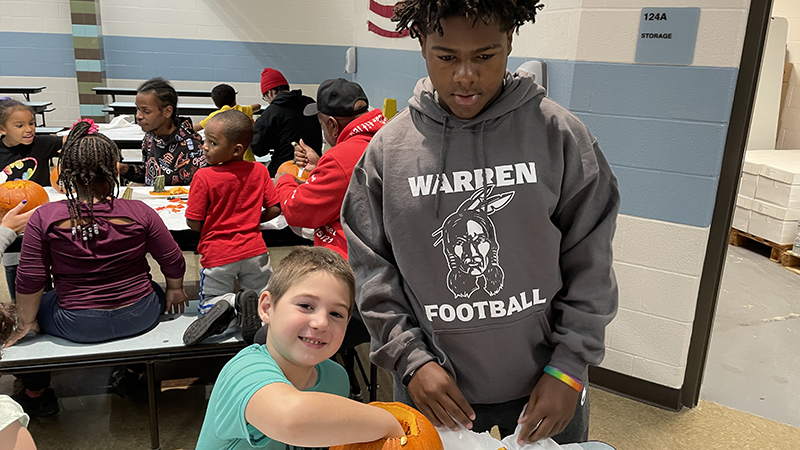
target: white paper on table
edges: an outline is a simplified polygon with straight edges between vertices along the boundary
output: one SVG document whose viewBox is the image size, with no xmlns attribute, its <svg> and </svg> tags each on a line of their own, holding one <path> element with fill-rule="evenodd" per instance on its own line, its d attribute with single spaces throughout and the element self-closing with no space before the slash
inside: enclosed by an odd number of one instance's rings
<svg viewBox="0 0 800 450">
<path fill-rule="evenodd" d="M 189 230 L 185 217 L 185 207 L 176 212 L 169 208 L 162 208 L 176 203 L 169 200 L 169 196 L 151 196 L 152 186 L 138 186 L 132 188 L 133 192 L 132 199 L 142 201 L 156 211 L 170 231 L 176 231 Z M 280 215 L 270 221 L 258 225 L 260 230 L 280 230 L 288 226 L 283 215 Z M 66 195 L 60 193 L 52 187 L 49 186 L 44 188 L 48 194 L 50 201 L 54 202 L 66 199 Z M 120 198 L 125 190 L 125 186 L 121 186 L 119 190 Z M 179 197 L 185 200 L 188 196 L 184 195 Z"/>
<path fill-rule="evenodd" d="M 136 124 L 131 115 L 122 115 L 114 117 L 108 124 L 100 123 L 96 124 L 100 132 L 113 140 L 115 138 L 119 139 L 121 138 L 143 136 L 144 134 L 140 126 Z M 68 134 L 70 130 L 64 130 L 57 133 L 58 136 L 64 136 Z"/>
</svg>

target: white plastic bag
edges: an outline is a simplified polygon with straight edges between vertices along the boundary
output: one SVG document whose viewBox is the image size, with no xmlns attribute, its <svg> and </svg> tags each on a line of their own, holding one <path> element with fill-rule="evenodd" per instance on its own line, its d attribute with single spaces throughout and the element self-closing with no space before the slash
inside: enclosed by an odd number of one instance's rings
<svg viewBox="0 0 800 450">
<path fill-rule="evenodd" d="M 459 431 L 453 431 L 444 427 L 436 427 L 443 444 L 443 450 L 496 450 L 504 448 L 508 450 L 562 450 L 562 447 L 550 438 L 543 439 L 536 442 L 527 444 L 520 446 L 517 442 L 522 425 L 518 424 L 513 434 L 508 436 L 500 441 L 491 436 L 489 432 L 476 433 L 463 427 L 461 424 L 454 420 L 459 426 Z M 522 409 L 521 417 L 527 407 L 527 403 Z"/>
<path fill-rule="evenodd" d="M 504 448 L 508 450 L 560 450 L 563 448 L 550 438 L 540 440 L 535 443 L 518 446 L 517 439 L 521 426 L 518 426 L 514 434 L 506 437 L 502 442 L 491 436 L 488 432 L 478 433 L 468 430 L 459 424 L 459 431 L 453 431 L 447 428 L 441 427 L 436 428 L 442 441 L 444 450 L 496 450 Z"/>
</svg>

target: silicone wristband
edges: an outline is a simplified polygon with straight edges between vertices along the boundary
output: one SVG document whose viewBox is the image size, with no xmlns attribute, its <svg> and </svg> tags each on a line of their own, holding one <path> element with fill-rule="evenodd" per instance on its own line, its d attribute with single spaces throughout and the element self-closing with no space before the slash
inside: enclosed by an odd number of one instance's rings
<svg viewBox="0 0 800 450">
<path fill-rule="evenodd" d="M 580 393 L 583 389 L 583 385 L 575 379 L 554 367 L 548 365 L 544 368 L 544 372 L 556 378 L 565 383 Z"/>
</svg>

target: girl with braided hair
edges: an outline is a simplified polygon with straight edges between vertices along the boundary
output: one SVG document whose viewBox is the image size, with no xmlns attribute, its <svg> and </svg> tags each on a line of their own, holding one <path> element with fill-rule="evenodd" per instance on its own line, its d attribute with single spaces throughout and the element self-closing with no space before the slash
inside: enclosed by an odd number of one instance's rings
<svg viewBox="0 0 800 450">
<path fill-rule="evenodd" d="M 183 288 L 185 262 L 181 251 L 157 213 L 141 201 L 116 198 L 118 191 L 118 148 L 110 139 L 96 132 L 90 123 L 80 121 L 72 128 L 62 150 L 59 183 L 65 187 L 68 199 L 39 206 L 28 222 L 22 244 L 21 258 L 16 281 L 19 325 L 9 341 L 9 346 L 32 330 L 83 343 L 101 342 L 140 334 L 153 328 L 164 311 L 183 312 L 189 300 Z M 45 415 L 58 413 L 58 406 L 46 376 L 33 382 L 23 377 L 25 388 L 15 399 L 32 415 Z M 166 292 L 152 280 L 146 255 L 148 251 L 158 263 L 166 279 Z M 54 290 L 44 292 L 49 275 L 53 278 Z"/>
</svg>

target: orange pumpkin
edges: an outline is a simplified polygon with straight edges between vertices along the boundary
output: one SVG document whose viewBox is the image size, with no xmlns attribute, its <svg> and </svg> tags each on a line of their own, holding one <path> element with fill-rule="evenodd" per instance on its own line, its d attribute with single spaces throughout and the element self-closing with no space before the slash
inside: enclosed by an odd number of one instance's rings
<svg viewBox="0 0 800 450">
<path fill-rule="evenodd" d="M 60 193 L 64 194 L 67 192 L 63 188 L 58 182 L 60 173 L 60 169 L 58 165 L 53 168 L 50 174 L 50 180 L 51 186 L 55 189 Z"/>
<path fill-rule="evenodd" d="M 340 446 L 330 447 L 331 450 L 443 450 L 442 442 L 437 431 L 428 419 L 420 412 L 404 404 L 397 402 L 390 403 L 372 402 L 371 405 L 387 410 L 394 415 L 401 424 L 406 433 L 403 437 L 384 439 L 368 443 L 359 443 Z"/>
<path fill-rule="evenodd" d="M 6 182 L 0 185 L 0 212 L 4 214 L 17 205 L 23 200 L 27 200 L 26 206 L 22 209 L 22 213 L 29 211 L 36 207 L 40 206 L 49 202 L 49 197 L 43 187 L 36 183 L 29 180 L 18 180 Z"/>
<path fill-rule="evenodd" d="M 309 177 L 310 171 L 303 170 L 299 168 L 293 161 L 289 160 L 280 165 L 276 173 L 276 175 L 283 173 L 288 173 L 302 181 L 306 181 Z M 302 175 L 300 172 L 302 171 Z"/>
</svg>

